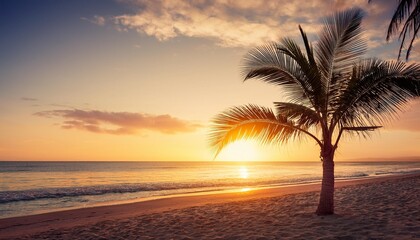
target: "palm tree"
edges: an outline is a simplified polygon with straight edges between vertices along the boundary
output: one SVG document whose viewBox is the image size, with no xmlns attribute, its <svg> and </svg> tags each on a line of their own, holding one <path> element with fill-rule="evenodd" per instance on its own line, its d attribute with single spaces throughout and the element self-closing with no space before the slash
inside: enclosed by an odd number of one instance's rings
<svg viewBox="0 0 420 240">
<path fill-rule="evenodd" d="M 406 37 L 412 35 L 407 49 L 406 56 L 406 60 L 408 60 L 414 41 L 416 38 L 420 28 L 420 0 L 398 0 L 399 2 L 394 14 L 390 22 L 387 32 L 386 40 L 388 41 L 393 36 L 397 35 L 400 27 L 405 19 L 405 22 L 401 31 L 399 34 L 399 39 L 402 40 L 401 43 L 398 56 L 398 59 L 400 59 L 401 53 L 406 41 Z M 368 1 L 371 2 L 371 0 Z"/>
<path fill-rule="evenodd" d="M 320 215 L 334 214 L 334 155 L 341 137 L 347 133 L 354 133 L 362 136 L 366 136 L 385 122 L 394 118 L 404 105 L 420 95 L 420 65 L 414 64 L 408 65 L 402 62 L 389 62 L 376 59 L 361 59 L 367 47 L 360 27 L 363 16 L 362 10 L 354 8 L 349 10 L 337 13 L 327 19 L 315 45 L 310 43 L 305 32 L 299 27 L 304 46 L 304 52 L 295 41 L 289 38 L 283 38 L 279 44 L 273 43 L 253 49 L 246 55 L 244 63 L 244 80 L 255 79 L 282 87 L 287 100 L 283 102 L 274 102 L 275 112 L 269 108 L 250 104 L 231 108 L 215 117 L 210 136 L 211 145 L 216 149 L 216 155 L 228 144 L 239 139 L 257 138 L 263 143 L 283 143 L 306 136 L 314 140 L 319 146 L 323 169 L 322 185 L 319 203 L 316 213 Z"/>
</svg>

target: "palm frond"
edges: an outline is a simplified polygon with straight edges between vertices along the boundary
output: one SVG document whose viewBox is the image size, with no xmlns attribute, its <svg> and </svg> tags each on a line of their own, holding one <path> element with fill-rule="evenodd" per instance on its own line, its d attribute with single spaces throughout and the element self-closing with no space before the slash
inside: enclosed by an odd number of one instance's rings
<svg viewBox="0 0 420 240">
<path fill-rule="evenodd" d="M 390 22 L 387 33 L 386 40 L 389 41 L 390 37 L 394 35 L 398 32 L 399 28 L 400 25 L 405 18 L 410 15 L 410 11 L 412 6 L 414 2 L 419 2 L 416 0 L 400 0 L 399 4 L 398 5 Z"/>
<path fill-rule="evenodd" d="M 415 40 L 420 27 L 420 4 L 417 4 L 417 5 L 408 18 L 407 18 L 399 35 L 399 40 L 400 38 L 401 42 L 398 55 L 398 60 L 400 59 L 403 48 L 404 47 L 407 35 L 412 35 L 412 38 L 409 44 L 408 48 L 406 52 L 406 60 L 408 60 L 414 41 Z M 389 40 L 388 37 L 387 40 Z"/>
<path fill-rule="evenodd" d="M 356 133 L 360 136 L 361 135 L 365 137 L 366 137 L 370 134 L 367 133 L 370 132 L 382 127 L 383 126 L 363 126 L 359 127 L 341 127 L 339 131 L 339 133 L 333 146 L 335 147 L 333 148 L 337 148 L 338 142 L 339 142 L 344 131 L 350 132 L 353 133 L 355 132 Z"/>
<path fill-rule="evenodd" d="M 323 84 L 321 80 L 321 76 L 314 58 L 313 51 L 312 47 L 309 44 L 306 34 L 299 25 L 301 33 L 305 46 L 306 52 L 306 56 L 302 51 L 300 47 L 293 39 L 287 38 L 283 38 L 277 48 L 280 52 L 293 59 L 298 65 L 303 75 L 299 78 L 299 82 L 311 104 L 311 105 L 316 111 L 320 112 L 322 107 L 321 104 L 325 102 L 324 97 Z"/>
<path fill-rule="evenodd" d="M 352 75 L 343 94 L 335 104 L 336 110 L 333 115 L 334 124 L 339 124 L 343 126 L 361 126 L 382 124 L 394 119 L 406 103 L 412 99 L 419 96 L 420 90 L 420 64 L 415 64 L 407 65 L 402 62 L 388 62 L 375 59 L 369 59 L 354 66 Z"/>
<path fill-rule="evenodd" d="M 328 81 L 334 72 L 341 72 L 350 68 L 366 51 L 366 41 L 362 38 L 361 23 L 363 16 L 363 11 L 357 7 L 349 10 L 336 13 L 332 16 L 327 18 L 324 27 L 319 36 L 319 41 L 317 45 L 316 50 L 318 60 L 318 64 L 326 80 Z"/>
<path fill-rule="evenodd" d="M 343 75 L 347 75 L 351 70 L 352 67 L 360 58 L 365 52 L 366 48 L 366 41 L 362 38 L 361 23 L 363 16 L 362 10 L 358 8 L 354 8 L 349 10 L 337 13 L 331 17 L 327 18 L 323 29 L 320 35 L 316 50 L 318 63 L 318 66 L 323 76 L 324 87 L 326 96 L 324 106 L 324 115 L 330 115 L 328 105 L 331 98 L 337 97 L 340 93 L 339 89 L 340 89 L 342 85 Z"/>
<path fill-rule="evenodd" d="M 407 48 L 406 55 L 406 62 L 408 59 L 413 46 L 414 41 L 416 38 L 420 28 L 420 0 L 399 0 L 399 3 L 389 24 L 387 32 L 386 40 L 389 41 L 391 37 L 396 35 L 399 30 L 404 20 L 405 22 L 399 35 L 399 39 L 401 42 L 398 54 L 398 60 L 400 59 L 402 51 L 405 45 L 407 36 L 411 34 L 411 39 Z"/>
<path fill-rule="evenodd" d="M 276 111 L 280 114 L 286 116 L 290 119 L 294 121 L 296 125 L 302 128 L 308 129 L 308 128 L 317 124 L 321 121 L 320 117 L 318 115 L 315 110 L 299 104 L 284 102 L 274 102 L 275 108 L 276 106 Z"/>
<path fill-rule="evenodd" d="M 418 33 L 420 29 L 420 18 L 417 23 L 417 26 L 415 27 L 413 35 L 406 53 L 406 61 L 408 61 L 413 45 L 414 41 L 415 40 Z M 400 49 L 399 58 L 400 56 L 401 51 Z M 420 10 L 419 11 L 420 13 Z"/>
<path fill-rule="evenodd" d="M 364 132 L 365 131 L 373 131 L 377 129 L 383 127 L 381 126 L 362 126 L 360 127 L 342 127 L 341 130 L 346 131 L 354 131 L 358 132 L 360 131 Z"/>
<path fill-rule="evenodd" d="M 299 65 L 294 59 L 279 51 L 277 44 L 272 43 L 255 48 L 248 52 L 244 59 L 243 67 L 244 81 L 254 78 L 275 85 L 282 86 L 285 91 L 284 92 L 289 100 L 295 102 L 301 102 L 306 105 L 311 105 L 311 101 L 312 93 L 309 88 L 305 75 Z"/>
<path fill-rule="evenodd" d="M 311 66 L 315 66 L 316 64 L 313 49 L 312 45 L 310 45 L 309 40 L 308 40 L 306 32 L 304 32 L 304 31 L 300 25 L 299 26 L 299 30 L 301 34 L 301 36 L 305 46 L 306 52 L 309 62 Z"/>
<path fill-rule="evenodd" d="M 255 138 L 259 140 L 264 144 L 271 143 L 284 143 L 292 139 L 298 138 L 304 133 L 310 134 L 309 132 L 296 126 L 292 120 L 290 120 L 285 116 L 280 114 L 276 115 L 271 109 L 254 105 L 246 105 L 244 106 L 234 107 L 218 115 L 213 121 L 212 131 L 210 134 L 210 145 L 216 149 L 216 156 L 228 144 L 237 140 L 244 139 Z"/>
</svg>

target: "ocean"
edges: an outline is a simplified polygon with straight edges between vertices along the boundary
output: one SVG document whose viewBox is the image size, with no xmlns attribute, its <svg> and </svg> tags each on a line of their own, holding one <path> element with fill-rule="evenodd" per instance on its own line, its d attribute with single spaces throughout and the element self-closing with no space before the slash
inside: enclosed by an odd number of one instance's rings
<svg viewBox="0 0 420 240">
<path fill-rule="evenodd" d="M 182 194 L 194 194 L 204 192 L 232 190 L 239 190 L 245 188 L 270 187 L 293 184 L 300 184 L 320 181 L 322 174 L 321 162 L 221 162 L 217 161 L 209 162 L 13 162 L 0 162 L 0 218 L 13 217 L 66 209 L 112 204 L 120 202 L 136 201 Z M 386 174 L 404 174 L 420 172 L 420 162 L 336 162 L 335 174 L 337 179 L 346 179 L 382 176 Z"/>
</svg>

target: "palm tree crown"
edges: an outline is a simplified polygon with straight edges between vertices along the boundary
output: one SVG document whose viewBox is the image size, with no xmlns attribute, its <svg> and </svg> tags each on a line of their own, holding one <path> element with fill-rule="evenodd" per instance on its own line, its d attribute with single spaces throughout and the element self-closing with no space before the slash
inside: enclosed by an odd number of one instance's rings
<svg viewBox="0 0 420 240">
<path fill-rule="evenodd" d="M 217 153 L 225 146 L 231 142 L 242 138 L 259 138 L 263 143 L 275 142 L 282 143 L 297 137 L 308 136 L 314 139 L 321 147 L 326 138 L 332 139 L 333 133 L 340 133 L 346 130 L 354 130 L 363 135 L 396 116 L 404 104 L 414 97 L 419 96 L 420 88 L 420 67 L 417 63 L 408 65 L 402 62 L 389 62 L 376 59 L 361 59 L 366 49 L 366 43 L 362 36 L 361 23 L 363 12 L 359 9 L 356 8 L 340 12 L 326 19 L 325 24 L 319 35 L 319 41 L 315 44 L 310 43 L 305 32 L 299 27 L 304 46 L 304 50 L 291 38 L 283 38 L 279 44 L 273 43 L 253 49 L 246 55 L 244 63 L 244 80 L 255 79 L 283 87 L 288 102 L 275 102 L 275 112 L 268 108 L 255 105 L 249 105 L 234 107 L 222 113 L 215 118 L 211 134 L 211 145 L 215 147 Z M 316 137 L 317 129 L 321 130 L 322 136 Z"/>
<path fill-rule="evenodd" d="M 284 38 L 278 43 L 273 43 L 253 49 L 246 55 L 244 63 L 244 80 L 255 79 L 282 87 L 286 102 L 274 102 L 275 111 L 269 108 L 250 104 L 231 108 L 220 114 L 214 119 L 210 138 L 211 144 L 216 150 L 216 155 L 228 144 L 239 139 L 248 138 L 256 138 L 265 143 L 282 143 L 305 136 L 314 140 L 320 147 L 321 151 L 320 155 L 323 162 L 323 174 L 321 192 L 317 215 L 334 214 L 334 154 L 343 132 L 353 132 L 364 136 L 384 123 L 394 118 L 406 103 L 420 95 L 420 65 L 400 62 L 388 62 L 373 58 L 361 59 L 366 49 L 366 43 L 362 36 L 361 23 L 364 14 L 360 9 L 356 8 L 339 12 L 327 19 L 315 45 L 310 43 L 305 32 L 299 27 L 304 47 L 303 51 L 294 39 Z"/>
</svg>

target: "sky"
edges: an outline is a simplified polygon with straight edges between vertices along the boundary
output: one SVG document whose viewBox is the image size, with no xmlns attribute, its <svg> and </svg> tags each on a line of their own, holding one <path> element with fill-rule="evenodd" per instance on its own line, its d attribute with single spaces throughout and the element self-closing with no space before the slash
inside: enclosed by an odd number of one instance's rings
<svg viewBox="0 0 420 240">
<path fill-rule="evenodd" d="M 365 11 L 363 26 L 369 49 L 366 56 L 392 60 L 396 59 L 399 45 L 397 39 L 385 42 L 387 25 L 397 3 L 393 0 L 372 1 L 352 0 L 259 1 L 205 0 L 176 1 L 172 0 L 79 0 L 65 1 L 39 0 L 0 1 L 0 160 L 97 160 L 178 161 L 212 161 L 215 154 L 208 141 L 211 120 L 219 113 L 230 107 L 252 103 L 269 107 L 282 98 L 282 89 L 256 81 L 242 82 L 241 67 L 243 56 L 254 47 L 286 37 L 299 38 L 299 23 L 308 34 L 311 41 L 316 41 L 316 34 L 323 24 L 323 17 L 336 11 L 358 6 Z M 367 139 L 343 138 L 336 154 L 336 160 L 361 159 L 402 159 L 420 156 L 420 102 L 413 102 L 397 121 L 390 123 Z M 235 143 L 223 150 L 215 160 L 294 161 L 319 161 L 319 148 L 309 140 L 281 145 L 262 146 L 253 141 Z M 419 61 L 418 40 L 411 54 L 411 62 Z"/>
</svg>

